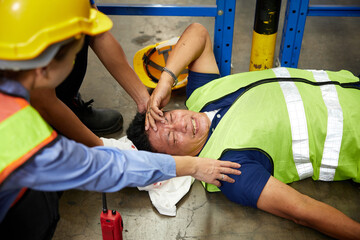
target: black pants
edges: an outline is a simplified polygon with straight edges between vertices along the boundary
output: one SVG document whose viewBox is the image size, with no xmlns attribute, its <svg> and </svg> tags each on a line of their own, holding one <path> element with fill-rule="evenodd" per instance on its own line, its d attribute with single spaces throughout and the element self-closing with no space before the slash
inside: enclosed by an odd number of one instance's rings
<svg viewBox="0 0 360 240">
<path fill-rule="evenodd" d="M 86 72 L 87 66 L 88 54 L 89 36 L 86 36 L 84 40 L 84 44 L 82 48 L 77 55 L 75 61 L 74 67 L 70 74 L 69 75 L 56 89 L 56 94 L 59 99 L 63 101 L 66 105 L 70 106 L 74 97 L 76 97 L 78 93 L 84 78 Z"/>
<path fill-rule="evenodd" d="M 59 204 L 59 194 L 56 192 L 43 192 L 31 190 L 27 190 L 21 199 L 9 210 L 4 219 L 0 224 L 0 229 L 1 239 L 12 240 L 47 240 L 52 238 L 56 228 L 57 222 L 60 220 L 58 208 Z"/>
</svg>

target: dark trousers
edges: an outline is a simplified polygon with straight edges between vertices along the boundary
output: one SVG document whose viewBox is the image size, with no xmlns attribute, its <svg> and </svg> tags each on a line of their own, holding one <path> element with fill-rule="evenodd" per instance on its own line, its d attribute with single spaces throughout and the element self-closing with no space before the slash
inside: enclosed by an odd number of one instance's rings
<svg viewBox="0 0 360 240">
<path fill-rule="evenodd" d="M 14 206 L 10 208 L 4 219 L 0 224 L 1 239 L 12 240 L 47 240 L 53 237 L 59 217 L 59 213 L 58 209 L 59 205 L 59 194 L 56 192 L 42 192 L 28 189 L 22 197 Z"/>
<path fill-rule="evenodd" d="M 71 105 L 73 98 L 77 96 L 85 75 L 87 67 L 88 54 L 89 36 L 85 36 L 84 44 L 82 48 L 79 52 L 76 57 L 75 62 L 73 69 L 69 75 L 56 89 L 56 94 L 59 99 L 63 101 L 66 105 L 71 106 Z"/>
</svg>

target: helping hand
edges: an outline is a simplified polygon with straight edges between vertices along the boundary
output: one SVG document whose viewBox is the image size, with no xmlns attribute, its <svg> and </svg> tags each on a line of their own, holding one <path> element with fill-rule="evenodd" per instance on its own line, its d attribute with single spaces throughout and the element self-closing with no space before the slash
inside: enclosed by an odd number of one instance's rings
<svg viewBox="0 0 360 240">
<path fill-rule="evenodd" d="M 220 188 L 221 184 L 219 180 L 224 181 L 232 183 L 236 181 L 227 175 L 228 174 L 240 175 L 241 171 L 233 168 L 240 168 L 241 166 L 240 164 L 228 161 L 224 161 L 205 158 L 197 158 L 196 165 L 196 171 L 193 177 L 199 180 L 215 185 Z"/>
<path fill-rule="evenodd" d="M 146 114 L 145 123 L 145 130 L 147 130 L 151 127 L 157 132 L 156 121 L 159 121 L 164 122 L 165 120 L 163 113 L 161 109 L 167 105 L 170 100 L 171 96 L 171 83 L 166 81 L 159 81 L 159 82 L 157 86 L 151 96 L 148 102 L 148 106 Z"/>
</svg>

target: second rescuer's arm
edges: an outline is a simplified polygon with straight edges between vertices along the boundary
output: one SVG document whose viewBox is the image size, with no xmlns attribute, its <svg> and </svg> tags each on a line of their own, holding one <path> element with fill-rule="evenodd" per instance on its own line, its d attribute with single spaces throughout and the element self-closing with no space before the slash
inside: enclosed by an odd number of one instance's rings
<svg viewBox="0 0 360 240">
<path fill-rule="evenodd" d="M 96 36 L 91 37 L 90 41 L 90 45 L 92 49 L 96 54 L 106 68 L 110 73 L 124 89 L 132 98 L 136 102 L 137 106 L 137 110 L 140 112 L 145 112 L 149 98 L 149 94 L 146 88 L 140 80 L 132 68 L 127 60 L 124 52 L 118 41 L 114 37 L 110 32 L 106 32 Z"/>
<path fill-rule="evenodd" d="M 107 32 L 91 37 L 90 42 L 90 46 L 95 53 L 106 68 L 109 72 L 124 89 L 132 98 L 137 105 L 138 112 L 142 113 L 146 111 L 147 105 L 149 98 L 149 94 L 146 88 L 136 74 L 132 68 L 127 60 L 126 56 L 120 44 L 108 30 Z M 92 7 L 97 9 L 96 5 L 92 3 Z"/>
<path fill-rule="evenodd" d="M 219 73 L 215 58 L 213 53 L 211 39 L 205 27 L 197 23 L 193 23 L 184 31 L 171 53 L 166 63 L 166 68 L 173 72 L 177 77 L 180 73 L 180 72 L 188 66 L 189 70 L 201 73 Z M 148 112 L 145 124 L 146 131 L 151 126 L 156 132 L 156 126 L 155 121 L 163 121 L 162 115 L 163 116 L 161 109 L 169 102 L 171 94 L 171 88 L 174 81 L 172 77 L 168 73 L 164 71 L 161 75 L 157 86 L 151 96 L 148 105 Z"/>
<path fill-rule="evenodd" d="M 70 189 L 75 189 L 106 192 L 114 192 L 126 187 L 146 186 L 155 182 L 162 181 L 177 176 L 181 176 L 190 175 L 200 180 L 218 185 L 218 179 L 220 179 L 223 173 L 225 176 L 224 181 L 234 182 L 226 174 L 234 174 L 239 175 L 240 171 L 233 168 L 240 168 L 239 164 L 223 161 L 201 158 L 186 156 L 179 157 L 142 151 L 134 151 L 130 150 L 124 151 L 115 148 L 101 147 L 89 148 L 83 145 L 59 136 L 56 142 L 46 147 L 11 175 L 2 186 L 2 190 L 9 190 L 24 187 L 45 191 L 58 191 Z"/>
<path fill-rule="evenodd" d="M 273 177 L 270 177 L 261 194 L 258 200 L 257 205 L 258 208 L 273 214 L 293 221 L 298 224 L 313 228 L 337 239 L 359 239 L 360 233 L 360 223 L 354 221 L 338 210 L 326 204 L 316 200 L 298 192 L 298 191 L 283 183 Z"/>
<path fill-rule="evenodd" d="M 37 89 L 31 91 L 31 103 L 46 121 L 56 129 L 62 134 L 71 139 L 84 144 L 90 147 L 103 145 L 102 140 L 97 136 L 83 124 L 77 116 L 56 96 L 55 89 Z"/>
</svg>

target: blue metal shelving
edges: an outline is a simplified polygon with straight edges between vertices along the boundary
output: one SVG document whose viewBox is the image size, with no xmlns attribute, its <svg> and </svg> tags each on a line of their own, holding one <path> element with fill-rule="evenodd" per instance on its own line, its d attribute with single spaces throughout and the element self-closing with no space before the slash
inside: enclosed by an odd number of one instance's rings
<svg viewBox="0 0 360 240">
<path fill-rule="evenodd" d="M 215 5 L 193 5 L 189 6 L 177 5 L 147 4 L 98 4 L 97 6 L 99 10 L 108 15 L 135 15 L 158 16 L 175 16 L 198 17 L 215 17 L 214 42 L 214 52 L 219 68 L 221 75 L 224 76 L 229 75 L 231 70 L 231 62 L 233 38 L 233 34 L 236 0 L 217 0 Z"/>
<path fill-rule="evenodd" d="M 287 5 L 280 49 L 279 58 L 281 66 L 287 67 L 291 67 L 296 68 L 298 64 L 305 25 L 307 16 L 316 16 L 339 17 L 360 17 L 360 6 L 327 5 L 309 5 L 309 0 L 288 0 Z"/>
</svg>

